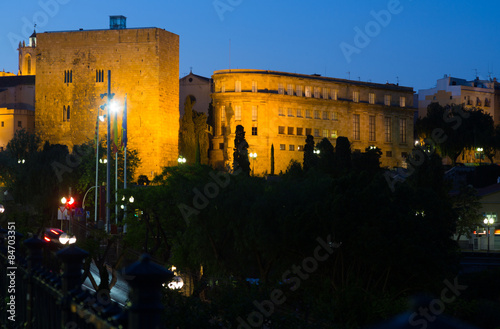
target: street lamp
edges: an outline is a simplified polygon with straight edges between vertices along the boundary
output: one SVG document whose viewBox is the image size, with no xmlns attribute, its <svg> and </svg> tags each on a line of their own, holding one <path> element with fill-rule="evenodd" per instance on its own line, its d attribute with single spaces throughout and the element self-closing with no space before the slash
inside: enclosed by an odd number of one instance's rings
<svg viewBox="0 0 500 329">
<path fill-rule="evenodd" d="M 0 205 L 0 214 L 4 213 L 5 209 L 3 205 L 1 203 Z"/>
<path fill-rule="evenodd" d="M 179 156 L 178 160 L 177 160 L 179 164 L 179 165 L 183 164 L 187 162 L 186 158 L 182 157 L 184 156 Z"/>
<path fill-rule="evenodd" d="M 249 156 L 253 161 L 252 175 L 255 175 L 254 172 L 255 161 L 257 157 L 257 153 L 255 152 L 253 152 L 249 154 Z"/>
<path fill-rule="evenodd" d="M 494 223 L 494 219 L 490 217 L 486 217 L 483 222 L 487 227 L 487 231 L 486 233 L 488 238 L 487 241 L 487 251 L 489 254 L 490 250 L 490 239 L 489 241 L 490 233 L 490 226 Z"/>
<path fill-rule="evenodd" d="M 477 149 L 476 147 L 476 151 L 480 153 L 479 154 L 480 163 L 481 165 L 482 155 L 483 149 L 482 147 L 478 147 Z"/>
<path fill-rule="evenodd" d="M 319 155 L 320 154 L 320 150 L 318 149 L 314 149 L 313 152 L 314 154 Z"/>
</svg>

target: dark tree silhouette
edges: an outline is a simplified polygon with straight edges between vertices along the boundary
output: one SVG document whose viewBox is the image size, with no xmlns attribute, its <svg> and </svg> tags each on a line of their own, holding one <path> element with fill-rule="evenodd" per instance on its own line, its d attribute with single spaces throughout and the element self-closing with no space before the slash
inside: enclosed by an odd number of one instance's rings
<svg viewBox="0 0 500 329">
<path fill-rule="evenodd" d="M 306 143 L 304 147 L 304 154 L 303 167 L 304 171 L 307 171 L 312 168 L 316 166 L 318 162 L 318 158 L 316 154 L 314 154 L 314 145 L 315 147 L 314 139 L 312 135 L 307 135 L 306 139 Z"/>
<path fill-rule="evenodd" d="M 271 175 L 274 176 L 275 169 L 274 154 L 274 146 L 272 143 L 271 148 Z"/>
<path fill-rule="evenodd" d="M 347 137 L 341 136 L 337 138 L 336 145 L 336 152 L 335 157 L 336 167 L 338 171 L 343 171 L 351 169 L 352 165 L 350 143 Z"/>
<path fill-rule="evenodd" d="M 248 175 L 250 175 L 250 164 L 248 156 L 248 148 L 249 146 L 245 138 L 245 134 L 244 127 L 241 125 L 236 126 L 234 145 L 235 145 L 233 156 L 233 171 L 241 170 Z"/>
</svg>

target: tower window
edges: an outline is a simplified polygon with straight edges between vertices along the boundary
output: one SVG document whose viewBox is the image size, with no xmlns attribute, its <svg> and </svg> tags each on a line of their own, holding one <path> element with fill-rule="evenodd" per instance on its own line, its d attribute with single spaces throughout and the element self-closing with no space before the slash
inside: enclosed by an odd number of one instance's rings
<svg viewBox="0 0 500 329">
<path fill-rule="evenodd" d="M 66 108 L 66 106 L 63 106 L 63 121 L 70 121 L 70 107 L 69 104 Z"/>
<path fill-rule="evenodd" d="M 102 82 L 104 82 L 104 70 L 96 70 L 96 81 L 97 83 Z"/>
<path fill-rule="evenodd" d="M 72 70 L 65 70 L 64 73 L 64 83 L 72 83 Z"/>
</svg>

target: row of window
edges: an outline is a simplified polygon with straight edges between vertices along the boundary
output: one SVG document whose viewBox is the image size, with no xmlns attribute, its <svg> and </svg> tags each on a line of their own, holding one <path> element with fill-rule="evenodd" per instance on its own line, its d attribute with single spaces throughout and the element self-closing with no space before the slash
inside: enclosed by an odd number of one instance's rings
<svg viewBox="0 0 500 329">
<path fill-rule="evenodd" d="M 297 127 L 291 127 L 279 126 L 278 129 L 278 134 L 283 135 L 286 133 L 288 135 L 304 136 L 311 135 L 315 137 L 337 138 L 338 136 L 337 130 L 322 129 L 321 132 L 321 136 L 320 133 L 320 129 L 307 128 Z"/>
<path fill-rule="evenodd" d="M 64 83 L 68 83 L 67 84 L 74 82 L 72 80 L 72 70 L 65 70 L 64 73 Z M 103 82 L 104 82 L 104 70 L 96 70 L 96 83 Z"/>
<path fill-rule="evenodd" d="M 242 113 L 241 107 L 240 105 L 236 105 L 235 107 L 234 105 L 234 111 L 235 121 L 241 121 Z M 252 106 L 252 121 L 257 121 L 258 117 L 258 107 L 256 106 Z M 226 110 L 225 106 L 221 106 L 221 121 L 224 122 L 226 121 Z"/>
<path fill-rule="evenodd" d="M 464 100 L 467 106 L 468 105 L 474 105 L 474 101 L 472 100 L 470 96 L 464 96 Z M 483 106 L 483 104 L 482 100 L 478 97 L 476 97 L 475 106 Z M 487 98 L 485 98 L 484 101 L 484 107 L 490 107 L 490 100 Z M 436 99 L 436 97 L 433 98 Z"/>
<path fill-rule="evenodd" d="M 304 146 L 302 145 L 297 145 L 289 144 L 288 146 L 288 151 L 296 151 L 294 150 L 300 151 L 304 151 Z M 287 149 L 286 144 L 280 144 L 279 150 L 284 151 L 286 151 Z M 385 154 L 386 157 L 391 157 L 393 156 L 392 151 L 386 151 Z M 407 156 L 407 152 L 402 152 L 401 155 L 402 158 L 406 158 Z"/>
<path fill-rule="evenodd" d="M 319 129 L 296 127 L 292 127 L 278 126 L 278 135 L 292 135 L 303 136 L 312 135 L 315 137 L 338 138 L 338 130 Z M 384 120 L 384 142 L 391 143 L 393 138 L 392 133 L 392 118 L 387 116 Z M 399 142 L 403 144 L 407 143 L 407 118 L 399 118 Z M 369 116 L 368 133 L 369 141 L 376 142 L 376 116 Z M 354 114 L 353 119 L 353 140 L 360 140 L 360 114 Z"/>
<path fill-rule="evenodd" d="M 305 118 L 312 118 L 312 114 L 314 114 L 314 118 L 317 119 L 330 120 L 338 120 L 338 113 L 336 112 L 323 111 L 315 110 L 307 110 L 288 108 L 286 114 L 287 112 L 286 116 L 291 117 L 296 117 L 303 118 L 305 114 Z M 279 108 L 278 111 L 278 115 L 281 116 L 285 116 L 285 112 L 284 108 Z"/>
<path fill-rule="evenodd" d="M 18 121 L 17 126 L 17 127 L 22 128 L 22 121 Z M 1 120 L 0 127 L 5 127 L 5 123 L 6 122 L 2 121 Z"/>
<path fill-rule="evenodd" d="M 338 100 L 338 90 L 325 87 L 322 88 L 318 87 L 305 86 L 304 92 L 304 96 L 307 97 L 321 98 L 325 99 Z M 303 86 L 299 85 L 294 86 L 293 84 L 287 84 L 286 95 L 303 96 Z M 368 103 L 372 104 L 376 104 L 376 97 L 375 93 L 368 93 Z M 353 91 L 352 96 L 352 102 L 360 102 L 360 95 L 359 91 Z M 384 105 L 390 106 L 392 101 L 392 95 L 386 94 L 384 97 Z M 285 85 L 282 83 L 278 83 L 278 94 L 285 95 Z M 399 96 L 399 107 L 406 107 L 406 96 Z M 242 92 L 241 84 L 241 80 L 236 80 L 234 91 L 237 92 Z M 252 81 L 252 92 L 258 92 L 257 81 Z M 222 93 L 226 92 L 225 83 L 221 83 L 221 90 Z"/>
</svg>

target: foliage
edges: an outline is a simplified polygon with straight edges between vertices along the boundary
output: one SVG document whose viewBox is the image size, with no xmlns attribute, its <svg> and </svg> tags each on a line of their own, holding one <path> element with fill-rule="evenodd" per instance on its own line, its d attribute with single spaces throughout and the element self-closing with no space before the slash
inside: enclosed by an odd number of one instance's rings
<svg viewBox="0 0 500 329">
<path fill-rule="evenodd" d="M 233 171 L 237 173 L 240 169 L 244 174 L 249 175 L 250 173 L 250 164 L 248 156 L 248 144 L 245 138 L 245 134 L 244 127 L 241 125 L 236 126 L 234 145 L 235 145 L 233 155 Z"/>
<path fill-rule="evenodd" d="M 179 136 L 179 154 L 183 156 L 190 164 L 195 162 L 196 143 L 195 126 L 193 119 L 193 106 L 195 101 L 191 97 L 187 95 L 184 107 L 184 114 L 182 118 L 180 123 Z"/>
<path fill-rule="evenodd" d="M 275 162 L 274 155 L 275 157 L 274 150 L 274 146 L 272 143 L 271 148 L 271 170 L 270 175 L 273 176 L 275 175 Z"/>
<path fill-rule="evenodd" d="M 457 194 L 452 196 L 453 207 L 457 215 L 457 225 L 456 232 L 457 236 L 456 240 L 459 241 L 460 237 L 464 234 L 467 238 L 471 238 L 471 233 L 475 230 L 477 226 L 482 224 L 483 217 L 481 211 L 482 206 L 480 202 L 480 198 L 477 194 L 477 190 L 473 187 L 469 185 L 462 185 Z"/>
<path fill-rule="evenodd" d="M 424 140 L 425 144 L 438 150 L 441 155 L 450 157 L 454 166 L 460 154 L 466 150 L 474 150 L 478 147 L 482 147 L 485 154 L 492 161 L 496 149 L 500 146 L 494 142 L 499 138 L 495 137 L 496 128 L 495 130 L 493 119 L 490 114 L 483 112 L 483 110 L 474 108 L 466 108 L 462 105 L 450 105 L 442 106 L 437 103 L 431 103 L 428 108 L 426 117 L 418 119 L 415 126 L 415 130 L 420 139 Z"/>
<path fill-rule="evenodd" d="M 317 155 L 314 152 L 315 148 L 314 137 L 311 135 L 307 135 L 306 138 L 306 142 L 304 148 L 304 154 L 303 167 L 304 171 L 307 171 L 312 168 L 316 166 L 318 161 Z"/>
</svg>

